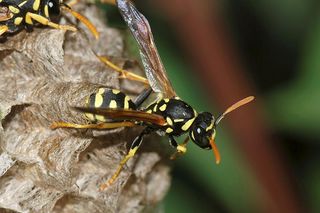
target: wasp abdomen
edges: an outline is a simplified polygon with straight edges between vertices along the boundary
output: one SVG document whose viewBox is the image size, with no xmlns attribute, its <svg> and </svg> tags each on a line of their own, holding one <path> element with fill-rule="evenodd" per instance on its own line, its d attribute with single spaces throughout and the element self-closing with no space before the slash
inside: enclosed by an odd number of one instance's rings
<svg viewBox="0 0 320 213">
<path fill-rule="evenodd" d="M 97 92 L 90 95 L 86 101 L 86 107 L 93 108 L 111 108 L 115 109 L 115 108 L 136 110 L 136 106 L 129 96 L 118 90 L 114 89 L 100 88 Z M 105 122 L 108 120 L 104 116 L 91 114 L 92 113 L 85 113 L 86 117 L 90 120 L 94 122 Z"/>
</svg>

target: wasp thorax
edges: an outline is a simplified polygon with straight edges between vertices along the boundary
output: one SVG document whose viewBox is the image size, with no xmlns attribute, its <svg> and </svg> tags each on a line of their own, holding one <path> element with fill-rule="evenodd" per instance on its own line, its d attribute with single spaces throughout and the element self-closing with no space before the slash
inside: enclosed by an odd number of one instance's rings
<svg viewBox="0 0 320 213">
<path fill-rule="evenodd" d="M 198 115 L 194 121 L 190 129 L 190 136 L 194 143 L 195 143 L 199 146 L 204 149 L 211 149 L 210 140 L 215 132 L 215 128 L 214 121 L 215 121 L 214 117 L 211 113 L 207 112 L 203 112 L 198 114 Z"/>
</svg>

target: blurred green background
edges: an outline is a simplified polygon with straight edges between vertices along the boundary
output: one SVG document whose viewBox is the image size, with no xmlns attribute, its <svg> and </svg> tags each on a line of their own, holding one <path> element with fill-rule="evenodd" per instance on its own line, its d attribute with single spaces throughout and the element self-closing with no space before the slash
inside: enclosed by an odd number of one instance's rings
<svg viewBox="0 0 320 213">
<path fill-rule="evenodd" d="M 258 106 L 263 118 L 262 122 L 267 126 L 269 137 L 274 140 L 269 145 L 276 156 L 280 156 L 279 161 L 283 165 L 285 176 L 279 183 L 289 183 L 280 190 L 288 190 L 295 197 L 287 202 L 297 206 L 296 212 L 320 212 L 320 57 L 320 0 L 262 0 L 258 1 L 250 0 L 243 0 L 211 1 L 200 0 L 193 3 L 207 5 L 206 10 L 218 17 L 228 35 L 228 41 L 241 65 L 246 79 L 252 86 L 249 95 L 253 94 L 257 95 Z M 216 139 L 222 158 L 221 165 L 215 165 L 212 153 L 200 149 L 193 144 L 189 145 L 188 153 L 174 162 L 172 186 L 163 204 L 166 212 L 271 212 L 280 212 L 281 208 L 273 205 L 272 196 L 282 194 L 275 189 L 271 189 L 267 192 L 265 186 L 246 157 L 246 153 L 237 139 L 237 134 L 233 133 L 228 124 L 229 120 L 233 119 L 231 114 L 219 128 Z M 169 12 L 173 13 L 181 9 L 174 4 L 164 7 L 158 7 L 171 1 L 141 1 L 136 1 L 137 6 L 148 19 L 152 28 L 157 46 L 171 80 L 178 94 L 186 101 L 199 111 L 209 111 L 216 115 L 223 110 L 219 104 L 206 89 L 192 57 L 185 50 L 184 43 L 180 42 L 181 36 L 175 25 L 170 23 Z M 122 21 L 115 7 L 107 7 L 109 21 L 118 26 Z M 277 179 L 277 171 L 273 171 L 271 175 Z M 197 43 L 190 43 L 193 49 L 197 48 Z M 260 150 L 254 150 L 259 154 Z"/>
</svg>

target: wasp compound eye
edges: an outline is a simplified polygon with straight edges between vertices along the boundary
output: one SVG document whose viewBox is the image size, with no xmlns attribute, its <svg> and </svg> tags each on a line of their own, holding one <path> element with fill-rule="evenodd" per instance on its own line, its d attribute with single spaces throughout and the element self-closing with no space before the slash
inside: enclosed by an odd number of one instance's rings
<svg viewBox="0 0 320 213">
<path fill-rule="evenodd" d="M 193 141 L 199 146 L 204 149 L 211 149 L 210 140 L 214 131 L 214 118 L 212 114 L 208 112 L 203 112 L 198 115 L 193 124 L 190 130 L 190 136 Z"/>
</svg>

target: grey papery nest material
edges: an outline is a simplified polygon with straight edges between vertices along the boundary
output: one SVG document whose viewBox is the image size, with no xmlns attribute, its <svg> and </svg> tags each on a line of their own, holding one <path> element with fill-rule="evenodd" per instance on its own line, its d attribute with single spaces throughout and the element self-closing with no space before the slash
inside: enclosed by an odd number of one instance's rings
<svg viewBox="0 0 320 213">
<path fill-rule="evenodd" d="M 70 110 L 70 106 L 84 106 L 85 99 L 100 86 L 124 89 L 131 94 L 136 94 L 143 89 L 143 85 L 125 80 L 121 83 L 118 78 L 118 74 L 103 65 L 96 57 L 93 51 L 99 54 L 116 56 L 118 65 L 130 64 L 133 70 L 138 69 L 133 63 L 129 63 L 121 57 L 124 53 L 123 38 L 117 30 L 106 27 L 101 15 L 94 6 L 86 7 L 79 5 L 83 9 L 82 13 L 88 17 L 97 27 L 101 35 L 100 41 L 95 41 L 92 36 L 83 29 L 76 33 L 50 29 L 46 28 L 42 29 L 36 28 L 31 34 L 24 31 L 9 38 L 0 45 L 0 117 L 1 121 L 0 132 L 1 137 L 0 166 L 0 211 L 35 212 L 140 212 L 144 210 L 152 210 L 163 198 L 170 184 L 169 169 L 166 161 L 162 160 L 167 155 L 156 136 L 147 137 L 137 156 L 130 161 L 115 183 L 102 193 L 98 191 L 99 185 L 110 177 L 127 151 L 127 147 L 142 129 L 138 127 L 103 131 L 61 129 L 53 131 L 49 127 L 53 121 L 65 121 L 79 123 L 87 122 L 81 113 Z"/>
</svg>

